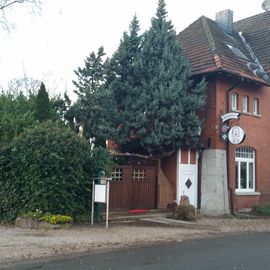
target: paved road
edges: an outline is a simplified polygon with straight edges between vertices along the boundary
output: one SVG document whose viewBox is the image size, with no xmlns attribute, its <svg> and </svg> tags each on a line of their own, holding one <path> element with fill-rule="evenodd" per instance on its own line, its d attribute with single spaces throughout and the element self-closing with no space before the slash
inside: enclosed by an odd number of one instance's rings
<svg viewBox="0 0 270 270">
<path fill-rule="evenodd" d="M 41 269 L 42 270 L 73 270 L 77 269 L 82 270 L 88 269 L 101 270 L 120 270 L 124 269 L 141 270 L 161 270 L 159 269 L 175 270 L 181 269 L 190 270 L 266 270 L 270 269 L 270 233 L 258 233 L 255 234 L 206 239 L 184 241 L 179 243 L 132 249 L 120 250 L 110 252 L 95 254 L 73 258 L 68 258 L 56 261 L 35 263 L 1 268 L 0 269 L 29 270 Z"/>
</svg>

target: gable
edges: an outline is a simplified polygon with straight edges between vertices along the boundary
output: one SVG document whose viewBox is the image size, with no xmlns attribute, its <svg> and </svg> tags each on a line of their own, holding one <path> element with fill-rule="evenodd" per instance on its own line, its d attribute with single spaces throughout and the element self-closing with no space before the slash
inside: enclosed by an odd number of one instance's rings
<svg viewBox="0 0 270 270">
<path fill-rule="evenodd" d="M 270 28 L 266 26 L 270 24 L 270 16 L 269 11 L 256 16 L 234 23 L 234 30 L 231 35 L 227 34 L 223 29 L 218 26 L 216 22 L 204 16 L 201 17 L 183 31 L 179 33 L 177 37 L 182 47 L 184 54 L 187 58 L 190 64 L 193 75 L 210 73 L 219 71 L 229 73 L 245 79 L 254 81 L 268 85 L 270 84 L 270 76 L 259 72 L 254 72 L 257 65 L 254 61 L 255 54 L 264 70 L 269 72 L 270 58 L 270 47 L 264 44 L 270 44 Z M 249 44 L 252 51 L 251 53 L 245 42 Z M 260 28 L 260 21 L 264 22 Z M 238 32 L 243 33 L 241 38 Z"/>
</svg>

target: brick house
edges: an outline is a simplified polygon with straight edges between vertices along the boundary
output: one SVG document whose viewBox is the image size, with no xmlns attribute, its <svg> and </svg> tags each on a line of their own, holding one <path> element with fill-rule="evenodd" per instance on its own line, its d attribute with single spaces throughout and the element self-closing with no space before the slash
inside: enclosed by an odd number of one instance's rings
<svg viewBox="0 0 270 270">
<path fill-rule="evenodd" d="M 173 197 L 178 202 L 182 194 L 188 195 L 194 205 L 200 209 L 202 213 L 211 214 L 223 214 L 235 210 L 252 207 L 257 204 L 270 203 L 270 156 L 269 152 L 270 140 L 270 75 L 270 15 L 269 11 L 233 23 L 233 11 L 226 10 L 216 14 L 216 22 L 203 16 L 179 33 L 178 38 L 184 52 L 191 66 L 194 79 L 205 76 L 208 84 L 207 89 L 207 107 L 202 116 L 204 120 L 204 126 L 201 136 L 204 148 L 200 150 L 190 149 L 180 149 L 172 156 L 162 162 L 162 168 L 166 178 L 163 183 L 169 183 L 173 191 Z M 239 125 L 245 133 L 245 140 L 237 145 L 229 142 L 227 128 Z M 233 119 L 222 122 L 222 116 L 232 112 L 240 115 L 239 119 Z M 164 197 L 164 201 L 160 201 L 161 205 L 167 203 Z"/>
<path fill-rule="evenodd" d="M 191 203 L 203 213 L 212 215 L 229 213 L 234 210 L 249 208 L 257 204 L 270 203 L 270 167 L 268 163 L 270 159 L 270 75 L 270 15 L 269 11 L 247 18 L 237 22 L 233 22 L 233 11 L 225 10 L 216 14 L 216 22 L 203 16 L 177 35 L 184 53 L 190 63 L 194 80 L 205 78 L 207 82 L 207 105 L 205 110 L 202 114 L 204 124 L 201 136 L 203 149 L 179 149 L 169 157 L 160 161 L 145 161 L 148 167 L 158 166 L 153 192 L 155 193 L 153 201 L 156 208 L 164 208 L 173 201 L 179 202 L 182 195 L 188 195 Z M 132 178 L 146 179 L 146 171 L 142 167 L 133 170 Z M 237 130 L 238 127 L 245 137 L 233 142 L 233 138 L 238 135 L 230 130 Z M 142 161 L 137 160 L 132 166 L 143 165 Z M 123 173 L 118 169 L 116 176 Z"/>
</svg>

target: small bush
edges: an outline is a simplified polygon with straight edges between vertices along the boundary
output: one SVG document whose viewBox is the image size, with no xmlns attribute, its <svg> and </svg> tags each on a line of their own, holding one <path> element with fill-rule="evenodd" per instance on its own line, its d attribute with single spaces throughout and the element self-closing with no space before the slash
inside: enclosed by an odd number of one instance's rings
<svg viewBox="0 0 270 270">
<path fill-rule="evenodd" d="M 22 218 L 33 218 L 39 221 L 43 221 L 52 224 L 64 224 L 73 222 L 73 218 L 71 216 L 58 214 L 45 213 L 45 214 L 41 211 L 37 209 L 33 212 L 30 211 L 26 212 L 22 212 L 22 213 L 18 215 Z"/>
<path fill-rule="evenodd" d="M 174 218 L 176 219 L 188 221 L 195 221 L 196 219 L 196 212 L 195 207 L 189 204 L 190 205 L 181 205 L 177 206 L 175 211 Z"/>
<path fill-rule="evenodd" d="M 253 212 L 258 215 L 266 216 L 270 216 L 270 205 L 261 205 L 259 206 L 255 206 L 252 208 L 252 212 Z"/>
<path fill-rule="evenodd" d="M 61 215 L 59 214 L 55 215 L 48 213 L 46 213 L 46 214 L 38 219 L 40 221 L 44 221 L 51 224 L 63 224 L 70 223 L 74 220 L 73 219 L 71 216 L 65 215 Z"/>
<path fill-rule="evenodd" d="M 167 211 L 171 212 L 175 212 L 176 209 L 178 205 L 176 202 L 174 202 L 167 204 L 167 205 L 166 209 L 167 207 Z"/>
<path fill-rule="evenodd" d="M 37 211 L 33 212 L 32 211 L 24 212 L 20 213 L 19 216 L 23 218 L 37 218 L 37 219 L 41 218 L 43 214 L 42 211 L 41 211 L 37 209 L 35 210 Z"/>
</svg>

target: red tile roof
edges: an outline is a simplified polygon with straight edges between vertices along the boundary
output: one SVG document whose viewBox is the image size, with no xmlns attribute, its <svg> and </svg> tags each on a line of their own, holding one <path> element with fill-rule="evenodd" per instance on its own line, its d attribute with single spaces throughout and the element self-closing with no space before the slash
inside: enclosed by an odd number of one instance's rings
<svg viewBox="0 0 270 270">
<path fill-rule="evenodd" d="M 270 73 L 270 12 L 265 12 L 263 13 L 234 23 L 234 32 L 231 36 L 218 26 L 216 22 L 204 16 L 201 17 L 183 31 L 178 34 L 178 38 L 185 54 L 191 66 L 192 72 L 193 75 L 210 73 L 220 71 L 222 71 L 236 75 L 243 78 L 269 85 L 270 81 L 260 76 L 255 75 L 252 70 L 248 68 L 247 63 L 254 62 L 250 53 L 239 36 L 238 32 L 242 32 L 246 40 L 247 41 L 266 72 Z M 239 57 L 229 46 L 236 48 L 235 50 L 240 50 L 244 55 L 243 57 Z"/>
</svg>

